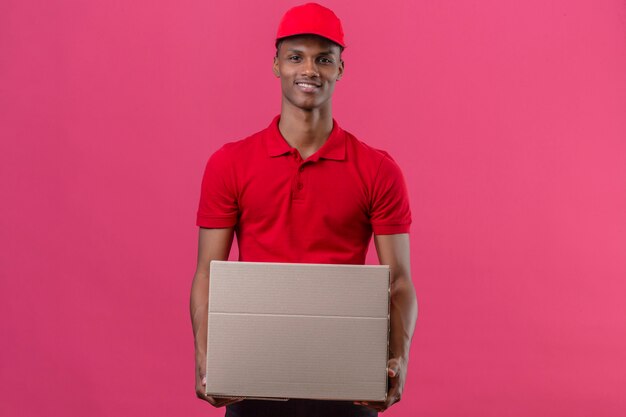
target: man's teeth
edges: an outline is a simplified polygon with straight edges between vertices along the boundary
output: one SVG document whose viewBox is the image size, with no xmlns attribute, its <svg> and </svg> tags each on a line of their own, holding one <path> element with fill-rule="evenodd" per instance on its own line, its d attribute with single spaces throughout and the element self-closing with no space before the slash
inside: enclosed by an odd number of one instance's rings
<svg viewBox="0 0 626 417">
<path fill-rule="evenodd" d="M 298 85 L 308 88 L 318 87 L 316 85 L 304 83 L 297 83 Z"/>
</svg>

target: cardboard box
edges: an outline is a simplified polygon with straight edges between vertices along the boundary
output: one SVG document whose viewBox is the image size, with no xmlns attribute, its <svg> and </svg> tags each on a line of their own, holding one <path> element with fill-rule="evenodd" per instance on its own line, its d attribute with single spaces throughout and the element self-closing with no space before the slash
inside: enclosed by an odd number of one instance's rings
<svg viewBox="0 0 626 417">
<path fill-rule="evenodd" d="M 384 401 L 387 394 L 387 370 L 389 331 L 390 274 L 388 266 L 268 263 L 211 261 L 210 272 L 206 391 L 208 395 L 273 399 L 284 398 L 298 398 L 338 400 Z"/>
</svg>

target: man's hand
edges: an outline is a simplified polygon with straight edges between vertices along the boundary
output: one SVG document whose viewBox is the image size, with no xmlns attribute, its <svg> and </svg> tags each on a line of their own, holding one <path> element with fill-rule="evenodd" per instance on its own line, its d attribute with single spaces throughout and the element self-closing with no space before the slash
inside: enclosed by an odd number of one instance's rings
<svg viewBox="0 0 626 417">
<path fill-rule="evenodd" d="M 387 367 L 388 371 L 389 386 L 387 398 L 385 401 L 373 402 L 361 402 L 355 401 L 354 405 L 362 405 L 374 409 L 379 412 L 383 412 L 392 405 L 400 401 L 405 381 L 407 369 L 406 362 L 403 358 L 394 358 L 389 359 Z"/>
<path fill-rule="evenodd" d="M 220 397 L 213 397 L 205 394 L 206 383 L 206 379 L 205 370 L 203 365 L 198 365 L 200 366 L 196 366 L 196 393 L 197 397 L 208 402 L 215 407 L 220 407 L 235 403 L 243 400 L 242 398 Z"/>
</svg>

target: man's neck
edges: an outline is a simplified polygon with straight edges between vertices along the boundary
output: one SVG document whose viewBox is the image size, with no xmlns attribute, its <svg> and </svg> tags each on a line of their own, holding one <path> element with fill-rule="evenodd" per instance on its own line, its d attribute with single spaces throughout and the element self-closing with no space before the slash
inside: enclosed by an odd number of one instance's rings
<svg viewBox="0 0 626 417">
<path fill-rule="evenodd" d="M 333 122 L 330 109 L 316 109 L 312 111 L 305 111 L 283 106 L 279 123 L 279 128 L 280 132 L 289 145 L 297 149 L 304 160 L 321 148 L 328 138 L 333 128 Z"/>
</svg>

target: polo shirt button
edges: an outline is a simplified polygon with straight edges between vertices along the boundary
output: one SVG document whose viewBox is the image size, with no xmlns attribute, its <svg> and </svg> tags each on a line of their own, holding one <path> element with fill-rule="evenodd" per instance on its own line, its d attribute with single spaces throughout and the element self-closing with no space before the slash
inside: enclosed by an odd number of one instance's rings
<svg viewBox="0 0 626 417">
<path fill-rule="evenodd" d="M 304 185 L 302 184 L 304 183 L 300 182 L 297 185 L 297 189 L 300 190 L 302 190 Z"/>
<path fill-rule="evenodd" d="M 304 171 L 304 167 L 302 166 L 300 166 L 299 169 L 300 172 L 303 172 Z"/>
</svg>

